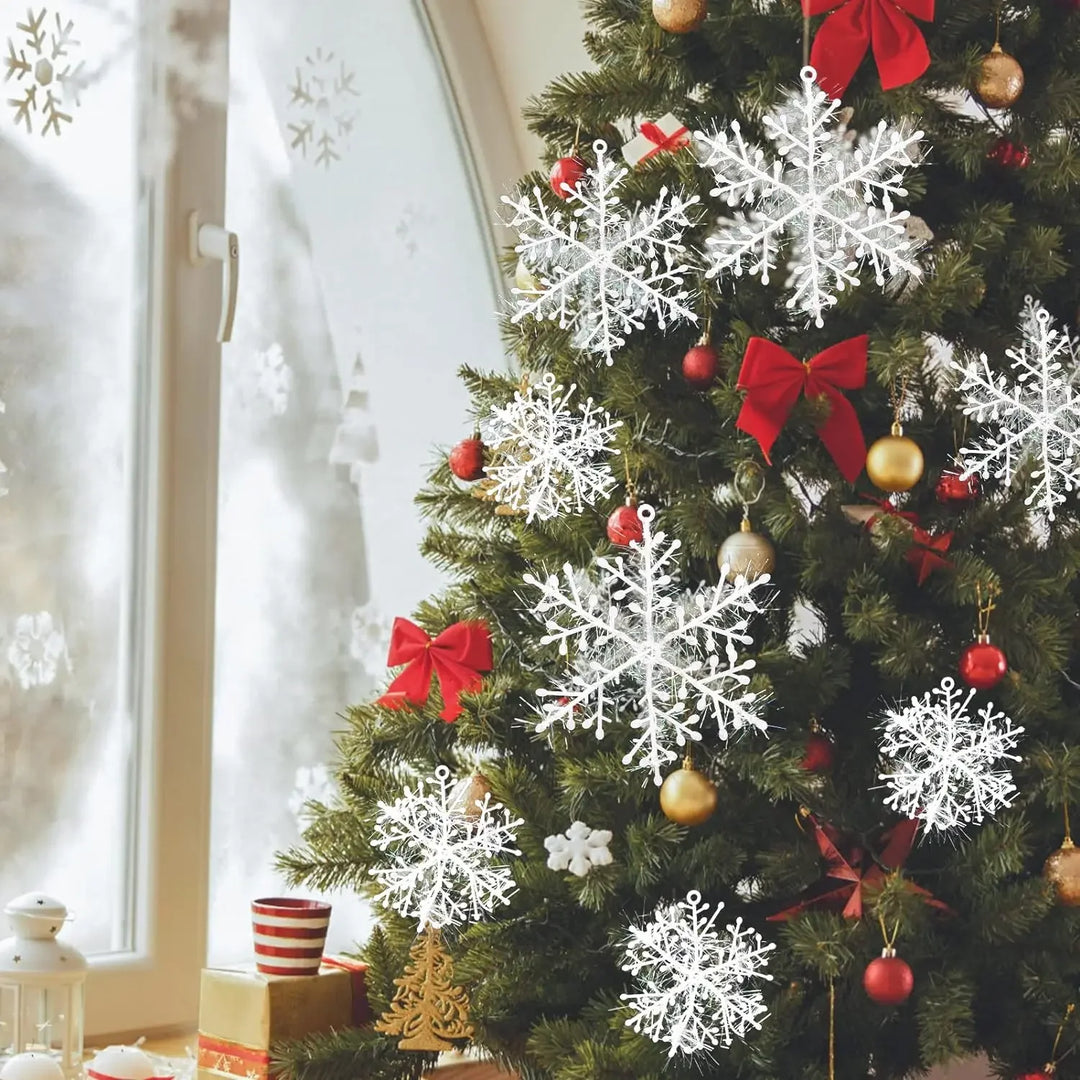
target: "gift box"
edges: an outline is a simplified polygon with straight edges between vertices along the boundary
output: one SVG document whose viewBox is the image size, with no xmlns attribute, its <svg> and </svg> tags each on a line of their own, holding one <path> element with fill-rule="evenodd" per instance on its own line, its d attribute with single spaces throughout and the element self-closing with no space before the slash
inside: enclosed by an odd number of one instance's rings
<svg viewBox="0 0 1080 1080">
<path fill-rule="evenodd" d="M 655 122 L 644 122 L 640 124 L 639 133 L 622 147 L 625 161 L 632 166 L 665 151 L 677 151 L 690 144 L 690 132 L 674 114 L 668 113 Z"/>
<path fill-rule="evenodd" d="M 197 1065 L 199 1080 L 239 1077 L 248 1080 L 267 1080 L 271 1045 L 350 1026 L 361 1026 L 371 1019 L 365 988 L 366 965 L 340 958 L 325 958 L 318 974 L 306 976 L 285 976 L 261 974 L 252 967 L 203 970 L 201 979 Z"/>
</svg>

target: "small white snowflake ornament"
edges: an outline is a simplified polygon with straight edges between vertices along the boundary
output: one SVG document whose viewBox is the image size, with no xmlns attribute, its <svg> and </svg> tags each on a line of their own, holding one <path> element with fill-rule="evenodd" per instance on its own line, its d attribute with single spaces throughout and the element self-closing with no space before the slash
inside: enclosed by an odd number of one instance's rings
<svg viewBox="0 0 1080 1080">
<path fill-rule="evenodd" d="M 466 815 L 456 803 L 449 768 L 439 765 L 432 780 L 418 780 L 415 789 L 408 789 L 394 803 L 380 803 L 370 844 L 386 855 L 385 864 L 370 871 L 383 888 L 374 900 L 406 917 L 416 918 L 419 925 L 438 929 L 478 920 L 509 901 L 515 890 L 514 876 L 506 857 L 522 854 L 514 845 L 516 830 L 524 820 L 514 819 L 502 804 L 491 802 L 490 792 Z"/>
<path fill-rule="evenodd" d="M 767 972 L 768 954 L 776 947 L 737 919 L 719 932 L 714 926 L 724 906 L 719 902 L 710 915 L 698 891 L 691 891 L 684 901 L 660 905 L 646 924 L 630 926 L 621 968 L 635 978 L 636 990 L 621 996 L 633 1014 L 625 1023 L 633 1030 L 669 1047 L 668 1057 L 708 1052 L 719 1046 L 730 1047 L 735 1038 L 744 1038 L 753 1030 L 759 1029 L 768 1010 L 763 1001 L 762 984 L 773 979 Z"/>
<path fill-rule="evenodd" d="M 542 594 L 533 611 L 547 627 L 540 643 L 558 642 L 564 655 L 575 645 L 574 664 L 553 688 L 538 691 L 543 702 L 536 730 L 542 733 L 558 723 L 572 730 L 580 724 L 602 740 L 607 726 L 628 716 L 635 739 L 623 763 L 651 774 L 656 785 L 662 784 L 664 767 L 679 757 L 681 749 L 702 737 L 698 727 L 703 718 L 712 717 L 722 739 L 747 726 L 766 731 L 757 694 L 747 689 L 755 660 L 740 656 L 740 648 L 754 643 L 747 629 L 753 616 L 765 610 L 769 574 L 748 581 L 741 575 L 728 583 L 726 566 L 718 584 L 685 591 L 676 584 L 673 573 L 681 543 L 653 530 L 654 509 L 646 503 L 637 507 L 644 535 L 626 554 L 595 560 L 603 581 L 599 586 L 568 564 L 561 577 L 525 575 L 524 581 Z"/>
<path fill-rule="evenodd" d="M 628 171 L 607 155 L 604 141 L 595 142 L 596 164 L 567 196 L 564 208 L 549 210 L 538 187 L 517 201 L 505 195 L 501 200 L 515 211 L 508 224 L 519 232 L 519 243 L 515 249 L 524 265 L 540 279 L 541 291 L 512 289 L 518 308 L 510 321 L 517 323 L 526 318 L 555 321 L 563 328 L 573 328 L 576 347 L 602 355 L 608 366 L 630 332 L 643 328 L 647 316 L 654 316 L 661 329 L 683 320 L 697 322 L 685 276 L 691 268 L 688 251 L 682 242 L 683 232 L 691 223 L 686 212 L 700 201 L 697 196 L 686 197 L 663 187 L 655 203 L 630 209 L 622 204 L 617 189 Z"/>
<path fill-rule="evenodd" d="M 545 838 L 544 845 L 549 854 L 546 866 L 557 871 L 567 870 L 577 877 L 586 877 L 594 867 L 610 865 L 613 860 L 609 848 L 613 835 L 610 830 L 593 829 L 581 821 L 574 821 L 566 832 Z"/>
<path fill-rule="evenodd" d="M 731 122 L 727 131 L 694 135 L 708 153 L 703 165 L 713 171 L 717 186 L 710 192 L 734 208 L 743 204 L 753 209 L 726 220 L 707 242 L 712 252 L 707 276 L 752 274 L 766 283 L 784 259 L 792 292 L 786 306 L 805 312 L 820 328 L 825 311 L 837 302 L 837 293 L 859 284 L 859 265 L 871 267 L 878 285 L 922 272 L 914 256 L 918 245 L 906 232 L 907 211 L 895 211 L 893 199 L 908 194 L 903 185 L 905 170 L 917 164 L 921 132 L 889 127 L 884 121 L 863 138 L 854 140 L 845 132 L 840 101 L 832 100 L 817 86 L 815 69 L 806 66 L 801 73 L 802 86 L 762 120 L 779 156 L 770 162 L 762 148 L 745 140 L 738 120 Z"/>
<path fill-rule="evenodd" d="M 511 403 L 494 409 L 485 430 L 485 444 L 491 448 L 491 463 L 486 466 L 486 476 L 492 484 L 489 497 L 527 515 L 526 521 L 549 519 L 582 509 L 609 495 L 617 483 L 607 458 L 619 452 L 612 444 L 613 433 L 622 425 L 589 398 L 574 407 L 570 404 L 577 387 L 562 388 L 548 372 L 538 385 L 516 392 Z"/>
<path fill-rule="evenodd" d="M 985 353 L 965 364 L 950 358 L 950 366 L 961 375 L 962 413 L 987 427 L 984 433 L 960 451 L 965 479 L 976 473 L 1011 483 L 1015 474 L 1025 463 L 1034 465 L 1031 475 L 1034 485 L 1025 502 L 1044 512 L 1050 521 L 1068 493 L 1080 487 L 1080 394 L 1078 390 L 1078 347 L 1066 331 L 1057 328 L 1048 310 L 1029 297 L 1020 316 L 1020 347 L 1005 350 L 1012 366 L 1009 373 L 995 371 Z"/>
<path fill-rule="evenodd" d="M 74 37 L 74 22 L 54 12 L 50 21 L 48 9 L 43 6 L 36 15 L 32 7 L 27 10 L 26 22 L 15 22 L 16 37 L 7 39 L 8 53 L 5 59 L 6 70 L 5 82 L 14 79 L 14 86 L 22 96 L 8 98 L 7 102 L 14 110 L 14 121 L 32 134 L 34 117 L 41 121 L 39 133 L 44 135 L 51 131 L 59 136 L 62 131 L 61 124 L 70 124 L 73 119 L 71 109 L 80 104 L 79 95 L 85 84 L 82 61 L 72 66 L 70 50 L 80 44 Z"/>
<path fill-rule="evenodd" d="M 981 823 L 987 817 L 1010 805 L 1016 789 L 1006 762 L 1021 760 L 1012 752 L 1023 730 L 990 702 L 973 715 L 967 709 L 976 690 L 963 691 L 947 676 L 940 686 L 888 712 L 881 726 L 880 751 L 887 770 L 878 775 L 890 792 L 884 801 L 899 814 L 921 819 L 931 832 Z"/>
</svg>

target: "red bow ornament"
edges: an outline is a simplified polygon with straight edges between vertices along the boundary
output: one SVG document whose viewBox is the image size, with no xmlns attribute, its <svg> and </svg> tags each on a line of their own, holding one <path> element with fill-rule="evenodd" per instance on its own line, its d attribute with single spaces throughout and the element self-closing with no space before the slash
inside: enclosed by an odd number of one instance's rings
<svg viewBox="0 0 1080 1080">
<path fill-rule="evenodd" d="M 735 425 L 756 439 L 770 464 L 769 452 L 801 393 L 812 399 L 824 396 L 830 404 L 829 417 L 817 428 L 820 438 L 846 479 L 852 483 L 863 469 L 866 456 L 865 440 L 855 409 L 842 393 L 841 389 L 858 389 L 865 385 L 868 337 L 863 335 L 834 344 L 808 361 L 801 362 L 780 346 L 764 338 L 752 337 L 746 347 L 737 387 L 748 392 Z"/>
<path fill-rule="evenodd" d="M 439 715 L 445 722 L 453 722 L 463 710 L 459 698 L 461 692 L 474 692 L 483 687 L 481 673 L 492 670 L 493 658 L 490 632 L 484 622 L 456 622 L 433 639 L 422 629 L 407 619 L 399 617 L 394 619 L 387 666 L 407 665 L 376 703 L 397 709 L 408 703 L 422 705 L 428 700 L 433 674 L 438 679 L 444 707 Z"/>
<path fill-rule="evenodd" d="M 803 14 L 809 17 L 831 12 L 820 27 L 814 39 L 810 62 L 817 72 L 819 84 L 830 94 L 838 97 L 844 93 L 869 48 L 873 49 L 882 88 L 889 90 L 912 82 L 926 71 L 930 63 L 930 55 L 922 33 L 911 18 L 932 22 L 934 16 L 934 0 L 802 0 Z"/>
<path fill-rule="evenodd" d="M 943 555 L 948 551 L 955 533 L 951 531 L 936 536 L 916 525 L 913 530 L 913 543 L 906 555 L 907 561 L 915 568 L 917 575 L 917 584 L 921 586 L 934 570 L 951 566 L 950 562 Z"/>
</svg>

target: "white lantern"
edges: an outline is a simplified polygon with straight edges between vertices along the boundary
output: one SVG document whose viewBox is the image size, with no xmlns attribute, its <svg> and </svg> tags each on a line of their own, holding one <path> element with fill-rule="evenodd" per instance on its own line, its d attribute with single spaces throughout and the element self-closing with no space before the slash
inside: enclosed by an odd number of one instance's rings
<svg viewBox="0 0 1080 1080">
<path fill-rule="evenodd" d="M 87 961 L 77 949 L 55 940 L 69 914 L 62 903 L 42 893 L 26 893 L 7 904 L 4 911 L 14 935 L 0 942 L 0 1067 L 16 1055 L 26 1052 L 49 1055 L 60 1066 L 67 1080 L 76 1080 L 81 1071 L 83 1047 L 84 987 L 87 971 Z"/>
</svg>

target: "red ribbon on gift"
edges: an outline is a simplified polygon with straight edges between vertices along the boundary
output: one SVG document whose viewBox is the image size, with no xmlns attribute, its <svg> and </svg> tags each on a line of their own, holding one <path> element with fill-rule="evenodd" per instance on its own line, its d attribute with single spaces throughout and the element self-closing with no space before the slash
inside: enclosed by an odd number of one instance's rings
<svg viewBox="0 0 1080 1080">
<path fill-rule="evenodd" d="M 656 123 L 646 121 L 640 124 L 639 131 L 654 146 L 639 160 L 645 160 L 665 151 L 676 151 L 690 144 L 688 127 L 681 126 L 670 135 L 666 134 Z"/>
<path fill-rule="evenodd" d="M 453 722 L 463 710 L 459 700 L 460 693 L 479 690 L 482 685 L 481 673 L 492 670 L 493 658 L 490 632 L 483 621 L 458 622 L 445 629 L 434 640 L 422 629 L 407 619 L 399 617 L 394 620 L 387 666 L 407 665 L 376 703 L 398 709 L 406 703 L 423 704 L 428 700 L 433 675 L 438 678 L 444 704 L 440 717 L 447 722 Z"/>
<path fill-rule="evenodd" d="M 372 1016 L 367 994 L 367 964 L 340 956 L 323 956 L 323 965 L 348 972 L 351 981 L 352 995 L 351 1001 L 352 1013 L 352 1024 L 357 1027 L 363 1026 L 371 1020 Z"/>
<path fill-rule="evenodd" d="M 932 22 L 934 16 L 934 0 L 802 0 L 803 14 L 809 17 L 831 12 L 819 29 L 813 41 L 810 62 L 817 72 L 819 84 L 829 93 L 839 97 L 844 93 L 869 48 L 873 49 L 882 88 L 888 90 L 910 83 L 926 71 L 930 63 L 930 55 L 922 33 L 911 18 Z"/>
<path fill-rule="evenodd" d="M 767 339 L 754 337 L 747 344 L 737 386 L 747 392 L 736 426 L 756 438 L 767 461 L 771 464 L 769 453 L 801 392 L 809 398 L 826 397 L 830 405 L 830 415 L 818 429 L 819 436 L 846 479 L 852 483 L 863 469 L 866 456 L 865 440 L 855 409 L 840 390 L 861 388 L 865 384 L 868 336 L 862 335 L 832 345 L 806 362 L 801 362 L 785 349 Z"/>
<path fill-rule="evenodd" d="M 821 823 L 811 814 L 806 816 L 813 831 L 813 836 L 826 865 L 825 880 L 840 883 L 820 890 L 793 906 L 768 917 L 766 921 L 786 921 L 814 906 L 841 907 L 843 916 L 850 919 L 862 918 L 864 891 L 880 889 L 887 875 L 901 870 L 910 853 L 920 823 L 915 819 L 904 820 L 882 834 L 882 848 L 875 857 L 859 845 L 853 845 L 842 850 L 840 836 L 831 825 Z M 949 913 L 949 907 L 927 890 L 905 879 L 905 887 L 922 897 L 928 905 Z"/>
<path fill-rule="evenodd" d="M 951 563 L 942 554 L 949 550 L 954 533 L 950 531 L 939 535 L 934 535 L 916 525 L 913 531 L 913 544 L 906 554 L 907 561 L 915 568 L 917 575 L 917 584 L 921 586 L 935 569 L 951 567 Z"/>
</svg>

